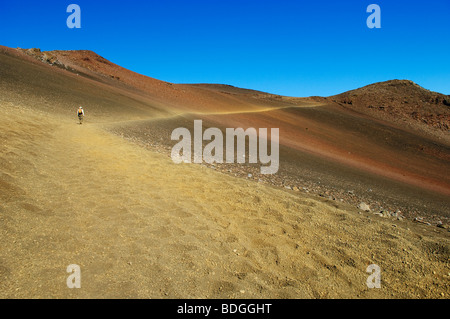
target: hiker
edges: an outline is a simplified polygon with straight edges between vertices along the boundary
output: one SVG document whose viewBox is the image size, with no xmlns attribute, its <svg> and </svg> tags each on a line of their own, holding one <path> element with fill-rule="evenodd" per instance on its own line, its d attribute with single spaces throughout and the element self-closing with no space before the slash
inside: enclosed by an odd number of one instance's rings
<svg viewBox="0 0 450 319">
<path fill-rule="evenodd" d="M 83 121 L 84 115 L 84 111 L 82 107 L 80 106 L 77 112 L 78 117 L 79 121 L 80 126 L 81 125 Z"/>
</svg>

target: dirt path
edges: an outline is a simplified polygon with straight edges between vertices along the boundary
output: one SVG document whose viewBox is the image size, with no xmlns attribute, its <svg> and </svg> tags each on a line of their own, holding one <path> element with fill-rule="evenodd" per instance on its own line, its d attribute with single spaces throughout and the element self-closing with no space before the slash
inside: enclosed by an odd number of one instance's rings
<svg viewBox="0 0 450 319">
<path fill-rule="evenodd" d="M 448 298 L 450 293 L 449 240 L 447 231 L 361 214 L 349 206 L 319 200 L 297 193 L 279 190 L 254 182 L 233 178 L 198 165 L 176 165 L 167 157 L 139 147 L 92 124 L 78 126 L 75 121 L 2 104 L 5 114 L 0 119 L 0 138 L 2 142 L 0 161 L 0 298 L 7 298 L 335 298 L 425 298 Z M 382 289 L 368 289 L 366 267 L 371 264 L 380 265 L 382 272 Z M 80 265 L 82 274 L 82 289 L 68 289 L 66 267 L 71 264 Z"/>
</svg>

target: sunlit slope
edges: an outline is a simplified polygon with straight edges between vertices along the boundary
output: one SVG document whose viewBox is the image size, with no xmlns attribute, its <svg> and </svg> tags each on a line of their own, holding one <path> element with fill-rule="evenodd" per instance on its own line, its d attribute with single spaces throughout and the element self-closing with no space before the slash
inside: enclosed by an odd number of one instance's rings
<svg viewBox="0 0 450 319">
<path fill-rule="evenodd" d="M 141 75 L 123 68 L 90 51 L 61 51 L 41 52 L 37 50 L 18 50 L 0 47 L 0 101 L 29 106 L 36 110 L 44 110 L 75 121 L 75 110 L 80 105 L 85 107 L 86 121 L 91 124 L 102 123 L 113 129 L 128 124 L 127 130 L 137 131 L 134 127 L 143 123 L 151 127 L 154 120 L 168 119 L 162 125 L 163 129 L 171 131 L 178 127 L 178 121 L 172 121 L 180 115 L 190 119 L 204 119 L 217 127 L 233 127 L 280 128 L 280 144 L 290 149 L 290 157 L 281 158 L 281 174 L 285 166 L 295 167 L 287 173 L 287 179 L 304 175 L 303 168 L 312 166 L 297 158 L 305 158 L 305 154 L 315 157 L 309 162 L 314 166 L 313 179 L 321 175 L 334 184 L 347 184 L 350 190 L 359 185 L 360 193 L 378 189 L 378 197 L 391 197 L 409 207 L 412 201 L 417 208 L 410 209 L 448 216 L 448 195 L 450 191 L 450 177 L 449 147 L 445 143 L 393 122 L 380 119 L 338 101 L 334 102 L 329 98 L 300 98 L 284 97 L 257 91 L 216 84 L 173 84 Z M 371 90 L 356 90 L 360 99 L 380 91 L 397 100 L 409 92 L 413 95 L 408 101 L 419 101 L 426 92 L 410 83 L 394 81 L 371 86 Z M 170 136 L 162 136 L 160 131 L 154 137 L 163 142 L 170 142 Z M 394 182 L 372 183 L 380 178 Z M 420 191 L 423 204 L 416 205 Z M 439 131 L 442 136 L 449 137 L 448 132 Z M 427 113 L 434 109 L 427 104 Z M 441 106 L 436 112 L 441 113 L 445 111 Z M 145 143 L 155 143 L 148 139 Z M 352 174 L 342 173 L 351 170 Z M 445 101 L 438 99 L 441 104 Z"/>
<path fill-rule="evenodd" d="M 435 230 L 410 223 L 393 221 L 362 214 L 344 204 L 328 203 L 296 193 L 280 190 L 254 182 L 233 178 L 198 165 L 176 165 L 166 156 L 149 151 L 92 125 L 77 125 L 63 116 L 34 111 L 33 107 L 1 102 L 0 133 L 2 148 L 0 155 L 0 298 L 67 298 L 298 298 L 449 297 L 448 274 L 449 240 L 444 230 Z M 366 267 L 375 263 L 382 268 L 382 289 L 368 289 Z M 68 289 L 66 267 L 71 264 L 80 265 L 82 273 L 81 289 Z"/>
</svg>

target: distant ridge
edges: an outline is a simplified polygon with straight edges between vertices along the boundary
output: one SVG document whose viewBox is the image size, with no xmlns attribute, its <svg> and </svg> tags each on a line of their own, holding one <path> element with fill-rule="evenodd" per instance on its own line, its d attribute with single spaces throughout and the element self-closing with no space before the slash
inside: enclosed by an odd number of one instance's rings
<svg viewBox="0 0 450 319">
<path fill-rule="evenodd" d="M 44 63 L 95 78 L 102 81 L 117 81 L 139 89 L 156 97 L 160 97 L 178 107 L 191 109 L 198 107 L 203 110 L 208 109 L 213 104 L 224 104 L 223 98 L 228 99 L 226 105 L 235 104 L 237 109 L 244 98 L 246 103 L 269 106 L 284 106 L 304 102 L 306 98 L 294 98 L 223 84 L 175 84 L 163 81 L 136 73 L 113 63 L 92 51 L 86 50 L 67 50 L 42 51 L 38 49 L 11 49 L 4 47 L 4 49 L 21 52 Z M 450 96 L 428 90 L 409 80 L 400 80 L 396 79 L 372 84 L 329 97 L 310 97 L 310 99 L 325 103 L 335 103 L 339 105 L 384 121 L 394 123 L 398 126 L 421 131 L 439 137 L 448 132 L 450 127 Z M 234 101 L 232 96 L 240 96 L 240 101 Z"/>
<path fill-rule="evenodd" d="M 395 122 L 404 122 L 409 125 L 418 125 L 424 129 L 436 129 L 440 131 L 447 132 L 450 126 L 450 96 L 428 90 L 409 80 L 391 80 L 372 84 L 331 97 L 329 99 L 339 104 L 384 120 Z"/>
</svg>

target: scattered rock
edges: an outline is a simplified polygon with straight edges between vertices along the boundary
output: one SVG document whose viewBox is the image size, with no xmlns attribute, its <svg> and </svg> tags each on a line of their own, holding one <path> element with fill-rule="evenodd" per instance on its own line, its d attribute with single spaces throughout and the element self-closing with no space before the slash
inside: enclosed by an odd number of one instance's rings
<svg viewBox="0 0 450 319">
<path fill-rule="evenodd" d="M 363 202 L 361 202 L 358 206 L 357 208 L 367 212 L 371 211 L 370 210 L 370 206 Z"/>
<path fill-rule="evenodd" d="M 430 226 L 432 224 L 423 220 L 423 217 L 417 217 L 412 221 L 416 222 L 426 225 Z"/>
<path fill-rule="evenodd" d="M 450 225 L 446 224 L 443 224 L 443 223 L 439 221 L 437 225 L 437 227 L 450 230 Z"/>
<path fill-rule="evenodd" d="M 383 217 L 387 218 L 391 216 L 391 213 L 388 211 L 383 211 L 385 210 L 381 211 L 380 212 L 382 216 Z"/>
</svg>

